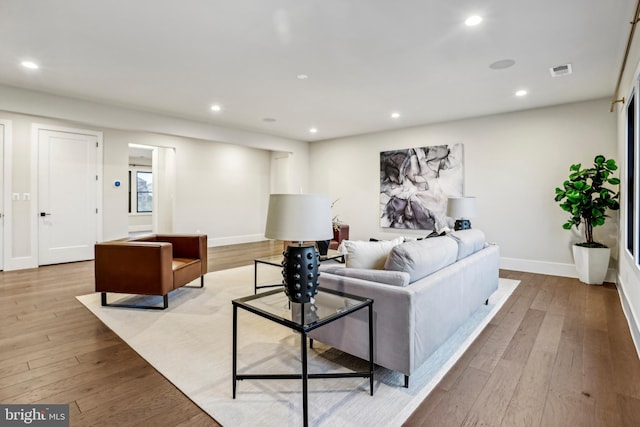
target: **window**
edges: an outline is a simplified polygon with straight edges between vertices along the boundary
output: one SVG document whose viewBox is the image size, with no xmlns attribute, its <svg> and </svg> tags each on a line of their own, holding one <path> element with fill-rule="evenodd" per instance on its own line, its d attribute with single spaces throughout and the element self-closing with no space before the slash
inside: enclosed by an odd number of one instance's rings
<svg viewBox="0 0 640 427">
<path fill-rule="evenodd" d="M 152 212 L 153 200 L 153 177 L 152 172 L 142 171 L 136 171 L 136 209 L 138 213 L 148 213 Z"/>
<path fill-rule="evenodd" d="M 153 210 L 153 174 L 150 167 L 143 165 L 131 165 L 128 174 L 128 211 L 130 215 L 145 214 L 150 214 Z"/>
</svg>

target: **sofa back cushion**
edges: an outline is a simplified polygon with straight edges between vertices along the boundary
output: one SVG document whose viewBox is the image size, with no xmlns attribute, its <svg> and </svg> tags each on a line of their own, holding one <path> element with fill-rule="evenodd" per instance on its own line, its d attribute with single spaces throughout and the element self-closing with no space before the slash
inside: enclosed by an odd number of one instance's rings
<svg viewBox="0 0 640 427">
<path fill-rule="evenodd" d="M 392 240 L 382 241 L 362 241 L 342 240 L 339 250 L 341 253 L 346 255 L 346 268 L 352 268 L 375 269 L 381 270 L 383 269 L 388 256 L 392 248 L 402 243 L 402 236 Z"/>
<path fill-rule="evenodd" d="M 410 277 L 410 282 L 412 283 L 438 270 L 456 262 L 458 251 L 458 246 L 457 241 L 446 236 L 441 236 L 418 241 L 404 243 L 394 247 L 389 254 L 384 266 L 385 270 L 402 271 L 407 272 Z"/>
<path fill-rule="evenodd" d="M 460 230 L 449 233 L 448 236 L 453 239 L 458 243 L 458 251 L 457 260 L 460 260 L 482 249 L 486 246 L 486 241 L 484 233 L 482 231 L 475 229 L 468 229 L 466 230 Z"/>
</svg>

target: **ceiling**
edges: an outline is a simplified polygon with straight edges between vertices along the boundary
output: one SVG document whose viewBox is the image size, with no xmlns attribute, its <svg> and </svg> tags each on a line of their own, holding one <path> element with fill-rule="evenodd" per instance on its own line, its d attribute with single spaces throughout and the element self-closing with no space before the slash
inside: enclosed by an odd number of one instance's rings
<svg viewBox="0 0 640 427">
<path fill-rule="evenodd" d="M 312 141 L 424 124 L 613 96 L 634 10 L 634 0 L 455 0 L 222 0 L 68 0 L 62 1 L 0 0 L 0 84 L 25 88 L 301 140 Z M 553 78 L 548 68 L 569 63 L 574 73 Z M 484 21 L 472 28 L 463 23 L 470 15 L 481 15 Z M 508 59 L 516 63 L 505 69 L 491 69 L 489 64 Z M 23 60 L 35 61 L 41 68 L 32 71 L 19 65 Z M 529 91 L 525 97 L 513 95 L 519 88 Z M 220 105 L 220 112 L 211 111 L 212 104 Z M 390 118 L 392 112 L 400 112 L 400 118 Z"/>
</svg>

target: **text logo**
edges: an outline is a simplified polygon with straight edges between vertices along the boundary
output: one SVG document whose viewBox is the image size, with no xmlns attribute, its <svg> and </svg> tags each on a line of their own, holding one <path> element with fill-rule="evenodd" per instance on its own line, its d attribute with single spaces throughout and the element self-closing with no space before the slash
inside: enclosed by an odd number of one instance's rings
<svg viewBox="0 0 640 427">
<path fill-rule="evenodd" d="M 69 427 L 69 404 L 54 404 L 48 405 L 44 404 L 32 405 L 4 405 L 0 404 L 0 426 L 27 426 L 50 427 Z"/>
</svg>

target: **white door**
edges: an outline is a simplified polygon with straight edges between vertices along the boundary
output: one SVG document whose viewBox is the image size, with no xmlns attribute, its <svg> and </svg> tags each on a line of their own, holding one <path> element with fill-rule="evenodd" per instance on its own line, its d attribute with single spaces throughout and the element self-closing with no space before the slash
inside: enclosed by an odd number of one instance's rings
<svg viewBox="0 0 640 427">
<path fill-rule="evenodd" d="M 94 259 L 94 245 L 97 240 L 97 136 L 69 132 L 40 129 L 38 135 L 38 178 L 39 265 L 44 265 Z"/>
<path fill-rule="evenodd" d="M 3 265 L 4 255 L 3 251 L 4 245 L 4 204 L 3 206 L 4 196 L 3 192 L 4 186 L 4 135 L 7 128 L 2 124 L 0 124 L 0 270 L 4 270 L 4 263 Z"/>
</svg>

